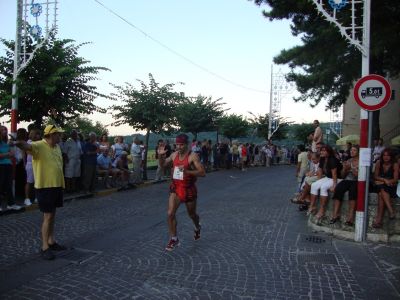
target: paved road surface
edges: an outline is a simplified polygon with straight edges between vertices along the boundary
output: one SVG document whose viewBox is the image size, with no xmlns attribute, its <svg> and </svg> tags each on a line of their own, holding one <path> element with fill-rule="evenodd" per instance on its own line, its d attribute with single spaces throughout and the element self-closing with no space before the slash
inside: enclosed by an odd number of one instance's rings
<svg viewBox="0 0 400 300">
<path fill-rule="evenodd" d="M 39 231 L 41 215 L 36 211 L 0 217 L 0 299 L 7 299 L 371 299 L 399 299 L 400 245 L 362 244 L 332 238 L 328 235 L 311 231 L 306 225 L 306 217 L 287 201 L 295 188 L 294 166 L 280 166 L 270 168 L 254 168 L 245 173 L 235 170 L 214 172 L 199 180 L 199 194 L 198 209 L 203 227 L 202 237 L 198 242 L 193 240 L 193 227 L 183 207 L 178 211 L 178 228 L 182 246 L 170 253 L 164 250 L 167 240 L 166 214 L 168 191 L 168 183 L 157 184 L 133 190 L 115 193 L 107 196 L 69 202 L 57 213 L 57 224 L 58 240 L 76 249 L 59 254 L 55 261 L 42 261 L 37 254 L 40 246 Z"/>
</svg>

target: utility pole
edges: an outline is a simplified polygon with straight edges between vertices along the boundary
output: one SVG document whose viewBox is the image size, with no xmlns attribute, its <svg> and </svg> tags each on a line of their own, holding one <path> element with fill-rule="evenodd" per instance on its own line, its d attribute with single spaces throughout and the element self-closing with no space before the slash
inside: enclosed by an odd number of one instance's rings
<svg viewBox="0 0 400 300">
<path fill-rule="evenodd" d="M 360 242 L 366 240 L 368 206 L 369 194 L 369 176 L 370 166 L 362 166 L 360 163 L 358 177 L 358 193 L 356 209 L 355 236 L 355 241 Z M 362 77 L 363 77 L 369 74 L 370 49 L 370 12 L 371 0 L 364 0 L 363 13 L 363 28 L 362 43 L 365 50 L 362 54 Z M 373 120 L 371 111 L 367 111 L 363 109 L 360 109 L 360 153 L 365 152 L 371 152 L 372 129 L 372 125 Z"/>
<path fill-rule="evenodd" d="M 273 112 L 272 114 L 273 100 L 273 91 L 272 93 L 273 87 L 273 66 L 271 63 L 271 75 L 270 92 L 270 100 L 269 111 L 269 115 L 268 120 L 269 118 L 268 133 L 268 140 L 270 140 L 272 136 L 272 120 Z"/>
<path fill-rule="evenodd" d="M 57 9 L 58 0 L 52 0 L 54 1 L 47 0 L 42 3 L 34 3 L 34 1 L 22 0 L 17 0 L 16 36 L 14 48 L 14 65 L 13 72 L 12 95 L 11 120 L 11 133 L 15 138 L 16 134 L 18 121 L 18 99 L 17 94 L 18 90 L 16 82 L 17 78 L 20 73 L 30 62 L 33 58 L 36 51 L 42 47 L 48 39 L 51 31 L 56 29 L 57 17 Z M 31 53 L 26 53 L 26 47 L 30 34 L 37 42 Z M 42 36 L 42 29 L 39 25 L 39 17 L 42 13 L 44 5 L 45 9 L 45 37 Z M 49 12 L 51 5 L 53 8 L 53 17 L 52 26 L 50 29 L 50 18 L 51 16 Z M 27 26 L 30 20 L 35 25 L 31 26 L 31 29 L 28 33 Z M 32 19 L 28 19 L 28 10 L 30 13 Z M 23 44 L 22 53 L 21 52 L 21 44 L 23 40 Z"/>
<path fill-rule="evenodd" d="M 49 22 L 49 9 L 50 5 L 54 5 L 54 15 L 53 28 L 56 28 L 57 4 L 58 0 L 54 0 L 51 2 L 48 0 L 44 3 L 34 3 L 33 0 L 28 3 L 28 0 L 17 0 L 16 32 L 16 35 L 14 47 L 14 58 L 13 73 L 12 92 L 11 115 L 11 135 L 16 139 L 18 119 L 18 94 L 17 79 L 19 74 L 28 64 L 32 59 L 36 51 L 41 48 L 48 38 L 50 33 Z M 34 48 L 32 53 L 26 53 L 26 46 L 28 38 L 27 26 L 28 20 L 28 7 L 30 7 L 30 12 L 33 17 L 34 15 L 36 25 L 33 25 L 30 33 L 34 38 L 41 39 L 41 28 L 38 24 L 38 18 L 42 11 L 42 4 L 46 5 L 46 34 L 40 43 L 37 43 Z M 12 188 L 14 196 L 15 194 L 15 176 L 14 174 Z M 21 54 L 21 49 L 22 39 L 23 41 L 23 50 Z M 13 167 L 15 171 L 15 158 L 13 161 Z"/>
<path fill-rule="evenodd" d="M 22 0 L 17 0 L 17 10 L 16 31 L 16 35 L 14 49 L 14 65 L 13 74 L 12 93 L 12 97 L 11 120 L 11 134 L 16 137 L 18 118 L 18 103 L 17 90 L 17 86 L 16 82 L 20 65 L 20 54 L 21 44 L 22 22 L 23 4 Z"/>
</svg>

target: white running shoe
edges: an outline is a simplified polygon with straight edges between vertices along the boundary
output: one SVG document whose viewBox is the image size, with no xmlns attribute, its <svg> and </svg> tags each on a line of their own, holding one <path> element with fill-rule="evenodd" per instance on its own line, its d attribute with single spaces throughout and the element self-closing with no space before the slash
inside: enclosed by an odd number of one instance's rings
<svg viewBox="0 0 400 300">
<path fill-rule="evenodd" d="M 24 200 L 24 205 L 27 206 L 31 206 L 32 204 L 29 198 L 28 198 Z"/>
</svg>

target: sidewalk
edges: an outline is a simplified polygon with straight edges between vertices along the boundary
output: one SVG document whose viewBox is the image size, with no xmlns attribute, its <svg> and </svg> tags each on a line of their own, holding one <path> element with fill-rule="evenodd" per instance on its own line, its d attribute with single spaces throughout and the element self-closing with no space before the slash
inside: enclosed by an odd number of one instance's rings
<svg viewBox="0 0 400 300">
<path fill-rule="evenodd" d="M 116 192 L 137 189 L 135 188 L 140 188 L 145 187 L 149 185 L 161 183 L 166 181 L 171 178 L 167 176 L 160 180 L 156 181 L 154 179 L 156 175 L 156 169 L 147 169 L 147 178 L 142 184 L 128 187 L 126 188 L 107 188 L 101 183 L 97 182 L 96 189 L 94 193 L 89 194 L 81 192 L 71 193 L 64 193 L 64 202 L 69 202 L 75 200 L 92 198 L 98 196 L 103 196 L 111 194 Z M 0 211 L 0 217 L 4 215 L 17 214 L 27 211 L 38 210 L 38 203 L 31 203 L 33 204 L 27 207 L 22 204 L 18 204 L 23 207 L 19 210 L 4 210 Z M 212 169 L 206 173 L 218 171 L 223 169 Z"/>
<path fill-rule="evenodd" d="M 159 183 L 164 182 L 168 180 L 167 178 L 157 181 L 154 180 L 156 172 L 156 169 L 148 169 L 147 174 L 148 180 L 144 181 L 142 184 L 128 187 L 126 188 L 107 188 L 101 183 L 97 183 L 95 192 L 89 194 L 81 192 L 71 193 L 64 193 L 64 202 L 69 202 L 75 200 L 93 198 L 93 197 L 102 196 L 108 195 L 116 192 L 129 190 L 133 189 L 140 188 L 150 185 Z M 27 206 L 19 205 L 23 207 L 19 210 L 4 210 L 0 212 L 0 217 L 4 215 L 17 214 L 29 211 L 38 210 L 38 204 L 33 202 L 31 206 Z"/>
</svg>

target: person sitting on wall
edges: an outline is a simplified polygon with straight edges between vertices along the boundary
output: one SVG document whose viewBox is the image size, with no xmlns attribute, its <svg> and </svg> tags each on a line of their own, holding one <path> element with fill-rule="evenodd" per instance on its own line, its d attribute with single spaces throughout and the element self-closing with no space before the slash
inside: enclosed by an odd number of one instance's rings
<svg viewBox="0 0 400 300">
<path fill-rule="evenodd" d="M 349 207 L 348 212 L 347 220 L 344 225 L 350 226 L 354 225 L 355 212 L 357 196 L 358 188 L 357 190 L 358 182 L 359 153 L 359 146 L 353 145 L 350 150 L 350 158 L 346 160 L 343 164 L 342 175 L 343 181 L 339 182 L 336 188 L 333 196 L 334 202 L 334 208 L 333 215 L 330 221 L 330 224 L 333 224 L 340 220 L 340 212 L 341 206 L 345 193 L 348 192 Z"/>
<path fill-rule="evenodd" d="M 376 217 L 374 222 L 372 225 L 373 228 L 380 228 L 384 225 L 382 221 L 384 216 L 385 211 L 385 207 L 389 210 L 389 220 L 395 220 L 395 212 L 390 199 L 396 197 L 397 184 L 399 176 L 399 165 L 395 160 L 395 156 L 389 149 L 385 149 L 382 153 L 380 159 L 377 161 L 374 174 L 375 186 L 378 193 L 378 209 Z"/>
</svg>

